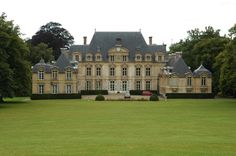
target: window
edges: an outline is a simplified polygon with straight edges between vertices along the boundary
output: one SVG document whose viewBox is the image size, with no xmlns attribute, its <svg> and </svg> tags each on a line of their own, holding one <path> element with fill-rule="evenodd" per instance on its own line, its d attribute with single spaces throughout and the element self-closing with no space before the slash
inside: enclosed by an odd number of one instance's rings
<svg viewBox="0 0 236 156">
<path fill-rule="evenodd" d="M 78 61 L 79 61 L 79 55 L 75 55 L 75 60 Z"/>
<path fill-rule="evenodd" d="M 40 80 L 44 80 L 44 71 L 40 70 L 39 72 L 38 70 L 38 79 Z"/>
<path fill-rule="evenodd" d="M 110 91 L 114 91 L 115 89 L 115 81 L 110 81 L 110 86 L 109 84 Z"/>
<path fill-rule="evenodd" d="M 158 56 L 158 61 L 161 62 L 162 60 L 162 56 Z"/>
<path fill-rule="evenodd" d="M 98 90 L 101 90 L 102 88 L 102 82 L 99 80 L 97 80 L 95 84 L 96 88 L 94 89 Z"/>
<path fill-rule="evenodd" d="M 72 85 L 66 85 L 66 92 L 67 94 L 71 94 L 72 92 Z"/>
<path fill-rule="evenodd" d="M 146 81 L 146 90 L 151 90 L 151 81 Z"/>
<path fill-rule="evenodd" d="M 110 69 L 110 76 L 115 76 L 115 68 L 113 67 L 111 68 Z"/>
<path fill-rule="evenodd" d="M 136 85 L 134 86 L 136 86 L 136 90 L 141 90 L 141 81 L 136 81 Z"/>
<path fill-rule="evenodd" d="M 86 70 L 86 74 L 87 76 L 91 76 L 92 75 L 91 68 L 92 67 L 87 67 Z"/>
<path fill-rule="evenodd" d="M 86 81 L 85 86 L 86 91 L 87 90 L 91 90 L 92 88 L 92 82 L 90 81 Z"/>
<path fill-rule="evenodd" d="M 52 78 L 53 80 L 57 80 L 57 74 L 58 72 L 54 70 L 53 72 L 52 70 Z"/>
<path fill-rule="evenodd" d="M 122 56 L 123 63 L 124 62 L 128 61 L 127 60 L 127 56 Z"/>
<path fill-rule="evenodd" d="M 146 61 L 151 61 L 151 56 L 149 55 L 146 56 Z"/>
<path fill-rule="evenodd" d="M 202 77 L 201 80 L 201 84 L 202 86 L 206 86 L 206 77 Z"/>
<path fill-rule="evenodd" d="M 67 70 L 66 73 L 66 80 L 72 80 L 72 74 L 71 70 Z"/>
<path fill-rule="evenodd" d="M 151 70 L 148 66 L 148 68 L 146 68 L 146 76 L 151 76 Z"/>
<path fill-rule="evenodd" d="M 92 59 L 91 55 L 87 55 L 86 59 L 87 61 L 91 61 Z"/>
<path fill-rule="evenodd" d="M 192 82 L 191 79 L 192 81 L 191 77 L 187 77 L 187 86 L 192 86 Z"/>
<path fill-rule="evenodd" d="M 52 92 L 53 94 L 57 94 L 58 92 L 58 85 L 57 84 L 53 84 L 52 87 Z"/>
<path fill-rule="evenodd" d="M 101 76 L 101 69 L 102 68 L 98 67 L 96 69 L 96 76 Z"/>
<path fill-rule="evenodd" d="M 114 56 L 112 54 L 110 57 L 110 61 L 113 62 L 114 62 Z"/>
<path fill-rule="evenodd" d="M 141 68 L 137 67 L 139 68 L 136 68 L 136 76 L 141 76 Z"/>
<path fill-rule="evenodd" d="M 101 60 L 101 56 L 99 55 L 97 55 L 96 58 L 97 61 L 100 61 Z"/>
<path fill-rule="evenodd" d="M 127 91 L 127 81 L 122 81 L 122 91 Z"/>
<path fill-rule="evenodd" d="M 127 68 L 123 68 L 122 71 L 122 76 L 127 76 Z"/>
<path fill-rule="evenodd" d="M 41 84 L 39 85 L 38 86 L 38 93 L 40 94 L 44 94 L 44 86 L 45 85 Z"/>
<path fill-rule="evenodd" d="M 141 56 L 139 55 L 137 55 L 136 58 L 137 61 L 140 61 L 141 60 Z"/>
</svg>

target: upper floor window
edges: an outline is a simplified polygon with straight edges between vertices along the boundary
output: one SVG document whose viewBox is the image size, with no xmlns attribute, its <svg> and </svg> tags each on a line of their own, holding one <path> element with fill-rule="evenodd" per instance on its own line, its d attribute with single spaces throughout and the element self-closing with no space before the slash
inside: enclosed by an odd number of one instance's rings
<svg viewBox="0 0 236 156">
<path fill-rule="evenodd" d="M 136 76 L 141 76 L 141 68 L 137 67 L 139 68 L 136 68 Z"/>
<path fill-rule="evenodd" d="M 128 58 L 127 60 L 128 56 L 122 56 L 122 61 L 125 62 L 128 60 Z"/>
<path fill-rule="evenodd" d="M 109 57 L 111 62 L 114 62 L 114 55 L 112 55 Z"/>
<path fill-rule="evenodd" d="M 146 57 L 146 61 L 151 61 L 151 55 L 147 55 Z"/>
<path fill-rule="evenodd" d="M 87 61 L 92 61 L 92 56 L 91 55 L 87 55 L 86 58 Z"/>
<path fill-rule="evenodd" d="M 97 55 L 96 57 L 96 61 L 101 61 L 101 55 Z"/>
<path fill-rule="evenodd" d="M 101 76 L 101 69 L 102 68 L 98 67 L 96 69 L 96 76 Z"/>
<path fill-rule="evenodd" d="M 206 86 L 206 77 L 201 77 L 201 86 Z"/>
<path fill-rule="evenodd" d="M 151 76 L 151 68 L 147 67 L 149 68 L 146 68 L 146 76 Z"/>
<path fill-rule="evenodd" d="M 72 78 L 72 74 L 71 70 L 67 70 L 66 73 L 66 80 L 71 80 Z"/>
<path fill-rule="evenodd" d="M 151 81 L 146 81 L 146 90 L 151 90 Z"/>
<path fill-rule="evenodd" d="M 86 74 L 87 76 L 91 76 L 92 74 L 91 67 L 87 67 L 86 70 Z"/>
<path fill-rule="evenodd" d="M 44 80 L 44 71 L 40 70 L 39 72 L 38 70 L 38 79 L 40 80 Z"/>
<path fill-rule="evenodd" d="M 122 68 L 122 76 L 127 76 L 127 68 Z"/>
<path fill-rule="evenodd" d="M 53 80 L 57 80 L 58 74 L 59 73 L 55 70 L 53 71 L 52 72 L 52 78 Z"/>
<path fill-rule="evenodd" d="M 110 76 L 115 76 L 115 69 L 116 68 L 112 67 L 110 69 Z"/>
<path fill-rule="evenodd" d="M 187 86 L 192 86 L 192 78 L 191 77 L 187 77 Z"/>
</svg>

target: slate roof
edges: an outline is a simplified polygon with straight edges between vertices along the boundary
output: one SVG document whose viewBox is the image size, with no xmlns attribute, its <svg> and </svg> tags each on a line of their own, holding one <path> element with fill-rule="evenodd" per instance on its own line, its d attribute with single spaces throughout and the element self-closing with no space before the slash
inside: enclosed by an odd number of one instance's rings
<svg viewBox="0 0 236 156">
<path fill-rule="evenodd" d="M 195 69 L 193 73 L 195 77 L 196 76 L 199 76 L 204 73 L 209 74 L 207 75 L 211 75 L 211 72 L 207 69 L 201 64 L 196 70 Z"/>
<path fill-rule="evenodd" d="M 45 63 L 44 59 L 41 59 L 39 63 L 35 64 L 32 69 L 32 72 L 37 72 L 39 68 L 43 68 L 45 72 L 51 72 L 51 69 L 57 67 L 48 63 Z"/>
<path fill-rule="evenodd" d="M 146 54 L 144 53 L 149 52 L 153 53 L 158 51 L 161 52 L 166 52 L 166 46 L 164 45 L 147 45 L 145 41 L 141 32 L 95 32 L 89 45 L 74 45 L 68 50 L 71 52 L 78 52 L 78 51 L 82 52 L 82 59 L 86 58 L 85 57 L 84 55 L 88 52 L 95 53 L 99 50 L 101 53 L 104 61 L 108 61 L 108 50 L 113 47 L 117 46 L 117 39 L 118 39 L 122 40 L 120 41 L 121 45 L 129 50 L 129 60 L 133 62 L 135 57 L 135 53 L 138 49 L 141 53 L 142 54 Z"/>
<path fill-rule="evenodd" d="M 172 73 L 174 73 L 181 77 L 185 77 L 187 73 L 188 75 L 189 73 L 192 74 L 192 71 L 190 70 L 185 62 L 181 56 L 169 56 L 169 60 L 168 61 L 167 66 L 169 66 L 173 68 L 172 71 Z"/>
</svg>

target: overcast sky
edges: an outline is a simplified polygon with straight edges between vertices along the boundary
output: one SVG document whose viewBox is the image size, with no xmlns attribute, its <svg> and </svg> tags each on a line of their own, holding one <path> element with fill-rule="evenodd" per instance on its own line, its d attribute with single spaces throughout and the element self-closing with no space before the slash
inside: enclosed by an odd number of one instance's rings
<svg viewBox="0 0 236 156">
<path fill-rule="evenodd" d="M 75 44 L 83 44 L 82 36 L 87 36 L 89 41 L 90 41 L 95 30 L 98 31 L 139 31 L 140 29 L 146 41 L 148 41 L 148 36 L 153 36 L 153 43 L 160 44 L 164 43 L 168 46 L 172 43 L 178 42 L 180 38 L 185 38 L 188 30 L 196 28 L 204 29 L 205 26 L 212 26 L 216 29 L 221 29 L 222 34 L 227 34 L 228 29 L 236 23 L 236 0 L 135 0 L 56 0 L 0 0 L 0 12 L 4 12 L 8 15 L 8 20 L 13 20 L 20 26 L 21 31 L 24 35 L 23 38 L 31 38 L 39 29 L 43 25 L 51 21 L 58 22 L 74 36 L 75 40 Z"/>
</svg>

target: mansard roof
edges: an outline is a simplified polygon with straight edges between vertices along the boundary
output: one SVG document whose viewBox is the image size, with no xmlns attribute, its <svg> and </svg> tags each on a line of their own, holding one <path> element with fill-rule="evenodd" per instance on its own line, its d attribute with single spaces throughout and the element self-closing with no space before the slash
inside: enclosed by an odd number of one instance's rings
<svg viewBox="0 0 236 156">
<path fill-rule="evenodd" d="M 57 67 L 48 63 L 45 63 L 44 59 L 42 59 L 38 62 L 40 63 L 35 64 L 32 69 L 32 72 L 36 72 L 40 69 L 42 68 L 45 72 L 51 72 L 51 69 Z"/>
<path fill-rule="evenodd" d="M 118 44 L 119 44 L 123 47 L 127 48 L 129 51 L 129 59 L 130 61 L 134 60 L 135 52 L 140 51 L 143 55 L 144 53 L 149 52 L 153 53 L 158 51 L 159 52 L 166 52 L 166 46 L 164 45 L 148 45 L 145 41 L 141 32 L 95 32 L 89 45 L 72 45 L 69 51 L 72 52 L 82 52 L 82 54 L 84 54 L 88 52 L 95 53 L 99 51 L 101 52 L 104 61 L 108 59 L 108 50 L 113 47 L 114 47 Z"/>
<path fill-rule="evenodd" d="M 204 73 L 205 73 L 209 75 L 211 75 L 211 72 L 207 69 L 201 64 L 196 70 L 195 69 L 193 73 L 195 76 L 199 76 Z"/>
</svg>

